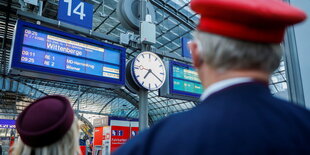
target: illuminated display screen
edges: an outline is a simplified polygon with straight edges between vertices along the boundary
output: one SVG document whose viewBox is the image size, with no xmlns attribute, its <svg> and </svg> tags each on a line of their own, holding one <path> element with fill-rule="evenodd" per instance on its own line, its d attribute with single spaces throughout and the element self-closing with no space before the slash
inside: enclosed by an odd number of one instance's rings
<svg viewBox="0 0 310 155">
<path fill-rule="evenodd" d="M 179 93 L 186 95 L 190 95 L 191 94 L 194 96 L 200 96 L 204 90 L 202 85 L 201 84 L 197 73 L 193 67 L 189 65 L 173 62 L 171 66 L 170 66 L 172 69 L 172 76 L 170 79 L 173 81 L 171 82 L 172 88 L 172 92 Z"/>
<path fill-rule="evenodd" d="M 50 31 L 51 29 L 36 25 L 20 21 L 22 26 L 18 32 L 22 34 L 16 33 L 15 43 L 17 39 L 17 44 L 15 44 L 14 51 L 13 60 L 17 61 L 18 61 L 15 65 L 16 67 L 30 69 L 35 71 L 52 73 L 80 78 L 83 78 L 117 84 L 123 84 L 124 78 L 123 76 L 125 60 L 125 49 L 120 47 L 102 43 L 85 38 L 80 37 L 54 30 Z M 14 61 L 12 65 L 14 68 Z"/>
<path fill-rule="evenodd" d="M 166 65 L 168 73 L 168 79 L 160 90 L 159 95 L 164 97 L 180 99 L 193 101 L 197 101 L 204 90 L 203 86 L 202 86 L 197 73 L 193 67 L 193 66 L 173 61 L 168 61 L 170 62 L 166 62 Z"/>
</svg>

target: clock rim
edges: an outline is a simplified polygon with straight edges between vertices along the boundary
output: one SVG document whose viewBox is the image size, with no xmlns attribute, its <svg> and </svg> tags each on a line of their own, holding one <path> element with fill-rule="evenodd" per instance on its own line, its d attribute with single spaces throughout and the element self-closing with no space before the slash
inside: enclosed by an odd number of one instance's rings
<svg viewBox="0 0 310 155">
<path fill-rule="evenodd" d="M 165 76 L 164 80 L 160 86 L 161 87 L 159 87 L 156 89 L 150 89 L 143 86 L 136 77 L 134 70 L 134 63 L 135 63 L 138 56 L 145 53 L 150 53 L 156 55 L 160 60 L 164 66 L 166 65 L 165 64 L 163 60 L 155 53 L 147 51 L 146 51 L 139 53 L 133 60 L 131 63 L 131 74 L 135 83 L 141 88 L 148 90 L 153 91 L 159 90 L 164 84 L 166 81 L 167 71 L 165 67 L 164 67 L 163 67 L 165 72 Z"/>
</svg>

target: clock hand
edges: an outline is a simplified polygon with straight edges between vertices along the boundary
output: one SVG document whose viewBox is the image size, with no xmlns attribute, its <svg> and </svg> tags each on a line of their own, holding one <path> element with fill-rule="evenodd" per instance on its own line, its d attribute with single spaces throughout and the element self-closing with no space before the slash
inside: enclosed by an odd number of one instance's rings
<svg viewBox="0 0 310 155">
<path fill-rule="evenodd" d="M 144 77 L 144 80 L 151 72 L 150 68 Z"/>
<path fill-rule="evenodd" d="M 157 76 L 157 75 L 152 72 L 152 70 L 149 71 L 161 82 L 163 81 Z"/>
<path fill-rule="evenodd" d="M 144 70 L 148 70 L 148 69 L 143 67 L 142 65 L 138 66 L 137 65 L 134 67 L 137 67 L 137 69 Z"/>
</svg>

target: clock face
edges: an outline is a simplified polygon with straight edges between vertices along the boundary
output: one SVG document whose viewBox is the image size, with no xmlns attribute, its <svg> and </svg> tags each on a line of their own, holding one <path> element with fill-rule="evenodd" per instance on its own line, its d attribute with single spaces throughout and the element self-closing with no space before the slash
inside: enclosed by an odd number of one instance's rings
<svg viewBox="0 0 310 155">
<path fill-rule="evenodd" d="M 160 88 L 164 83 L 166 78 L 166 70 L 163 62 L 160 57 L 159 57 L 155 54 L 151 52 L 142 52 L 134 59 L 133 64 L 133 75 L 136 83 L 140 86 L 149 90 L 156 90 Z"/>
</svg>

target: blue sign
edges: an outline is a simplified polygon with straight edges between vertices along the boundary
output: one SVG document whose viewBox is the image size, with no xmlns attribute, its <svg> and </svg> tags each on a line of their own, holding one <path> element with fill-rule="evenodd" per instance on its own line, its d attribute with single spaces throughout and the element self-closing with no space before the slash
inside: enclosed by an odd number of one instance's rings
<svg viewBox="0 0 310 155">
<path fill-rule="evenodd" d="M 123 136 L 123 130 L 118 130 L 118 134 L 116 135 L 120 136 Z"/>
<path fill-rule="evenodd" d="M 179 94 L 192 96 L 197 97 L 199 97 L 202 93 L 204 89 L 203 88 L 199 79 L 198 74 L 195 70 L 193 66 L 185 64 L 172 61 L 170 61 L 170 66 L 169 64 L 170 70 L 169 75 L 170 85 L 170 89 L 171 93 L 175 93 Z"/>
<path fill-rule="evenodd" d="M 181 38 L 182 50 L 182 55 L 183 57 L 192 58 L 190 50 L 188 47 L 188 43 L 190 40 L 186 38 Z"/>
<path fill-rule="evenodd" d="M 92 80 L 103 82 L 110 84 L 124 85 L 125 77 L 125 48 L 103 43 L 96 41 L 62 32 L 37 25 L 21 21 L 18 21 L 11 67 L 13 68 L 57 75 L 57 77 L 62 76 Z"/>
<path fill-rule="evenodd" d="M 131 135 L 134 136 L 138 135 L 137 134 L 136 131 L 131 131 Z"/>
<path fill-rule="evenodd" d="M 191 65 L 186 64 L 173 61 L 169 61 L 168 76 L 168 81 L 160 90 L 160 96 L 162 96 L 172 98 L 197 101 L 200 96 L 203 93 L 204 89 L 199 79 L 198 74 L 195 70 L 193 66 Z"/>
<path fill-rule="evenodd" d="M 14 120 L 0 119 L 0 128 L 15 129 L 16 127 L 15 126 L 15 122 L 17 121 Z"/>
<path fill-rule="evenodd" d="M 85 2 L 81 2 L 80 0 L 59 0 L 58 16 L 58 20 L 66 22 L 71 24 L 80 26 L 88 29 L 92 29 L 93 9 L 93 5 L 90 4 Z"/>
<path fill-rule="evenodd" d="M 123 136 L 124 134 L 123 130 L 112 130 L 112 136 Z"/>
<path fill-rule="evenodd" d="M 112 136 L 117 136 L 117 130 L 112 130 Z"/>
</svg>

